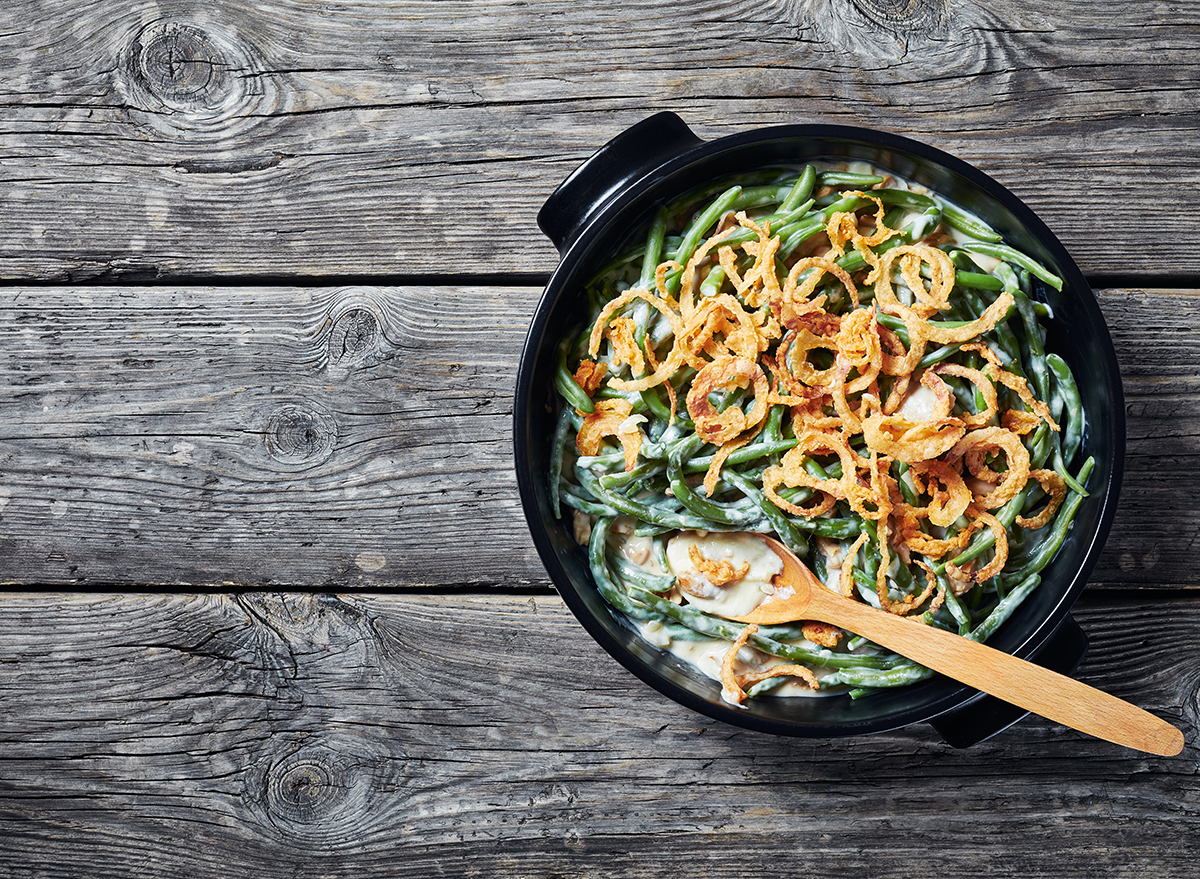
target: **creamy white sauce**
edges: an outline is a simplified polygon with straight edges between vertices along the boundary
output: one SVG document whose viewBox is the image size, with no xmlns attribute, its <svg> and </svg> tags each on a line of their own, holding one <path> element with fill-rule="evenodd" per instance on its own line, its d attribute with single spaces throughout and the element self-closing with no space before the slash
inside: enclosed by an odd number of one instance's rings
<svg viewBox="0 0 1200 879">
<path fill-rule="evenodd" d="M 678 600 L 699 610 L 719 616 L 741 616 L 750 612 L 774 591 L 772 580 L 783 571 L 783 563 L 762 539 L 755 534 L 684 531 L 674 535 L 667 541 L 666 554 L 669 570 L 664 570 L 654 552 L 652 539 L 621 533 L 613 534 L 613 545 L 626 559 L 654 573 L 669 573 L 678 578 L 707 580 L 691 558 L 691 547 L 696 547 L 706 559 L 716 562 L 728 562 L 737 571 L 746 566 L 745 575 L 724 584 L 708 584 L 710 589 L 702 589 L 708 597 L 682 592 Z M 673 655 L 715 681 L 720 681 L 722 664 L 731 646 L 730 641 L 693 634 L 683 638 L 675 638 L 660 620 L 630 621 L 643 639 Z M 739 673 L 762 670 L 790 662 L 745 645 L 739 651 L 736 668 Z M 819 539 L 817 546 L 826 555 L 828 570 L 827 587 L 837 592 L 844 549 L 838 541 Z M 840 690 L 836 688 L 815 691 L 791 677 L 773 683 L 771 695 L 790 697 L 824 696 Z M 820 649 L 819 645 L 802 638 L 790 642 L 809 649 Z M 819 680 L 829 674 L 831 670 L 814 667 L 812 671 Z"/>
<path fill-rule="evenodd" d="M 716 562 L 728 562 L 737 570 L 744 564 L 750 565 L 747 573 L 741 578 L 705 591 L 709 598 L 685 592 L 685 600 L 699 610 L 722 616 L 744 616 L 760 604 L 764 597 L 773 593 L 772 579 L 783 570 L 782 560 L 760 539 L 750 534 L 682 532 L 668 541 L 666 553 L 673 575 L 706 580 L 693 562 L 690 552 L 691 547 L 697 547 L 703 556 Z"/>
<path fill-rule="evenodd" d="M 673 639 L 659 621 L 638 622 L 637 630 L 645 640 L 665 650 L 696 669 L 710 679 L 720 682 L 722 663 L 731 646 L 730 642 L 716 638 Z M 749 647 L 743 647 L 738 653 L 738 670 L 742 672 L 750 670 L 761 670 L 777 665 L 788 664 L 786 660 L 766 654 Z M 775 685 L 770 691 L 773 696 L 808 697 L 831 695 L 835 690 L 813 690 L 806 685 L 787 679 Z M 819 680 L 828 674 L 829 670 L 817 667 L 811 670 Z M 802 639 L 799 644 L 811 648 L 818 646 Z"/>
<path fill-rule="evenodd" d="M 683 593 L 680 599 L 699 610 L 723 616 L 740 616 L 750 612 L 775 590 L 771 581 L 784 570 L 782 562 L 763 540 L 754 534 L 686 531 L 675 535 L 667 542 L 666 555 L 673 576 L 689 578 L 703 577 L 691 556 L 691 547 L 696 547 L 709 561 L 730 563 L 736 570 L 748 566 L 742 577 L 724 584 L 711 584 L 711 598 Z M 728 640 L 701 637 L 673 638 L 659 620 L 637 622 L 636 628 L 645 640 L 667 651 L 713 680 L 720 681 L 723 661 L 731 646 Z M 789 664 L 787 660 L 764 653 L 747 644 L 739 651 L 736 667 L 739 673 L 762 670 L 778 665 Z M 770 691 L 772 695 L 791 697 L 828 695 L 832 690 L 816 691 L 790 678 L 776 682 Z M 839 563 L 842 551 L 836 541 L 830 541 L 830 550 Z M 817 645 L 802 638 L 792 642 L 810 649 L 820 649 Z M 622 550 L 628 558 L 634 537 L 622 542 Z M 819 679 L 830 672 L 814 667 L 813 672 Z M 836 589 L 837 573 L 834 569 L 832 588 Z"/>
<path fill-rule="evenodd" d="M 930 389 L 923 385 L 918 384 L 908 392 L 898 409 L 897 414 L 914 422 L 923 422 L 933 420 L 939 410 L 941 404 L 937 395 Z"/>
</svg>

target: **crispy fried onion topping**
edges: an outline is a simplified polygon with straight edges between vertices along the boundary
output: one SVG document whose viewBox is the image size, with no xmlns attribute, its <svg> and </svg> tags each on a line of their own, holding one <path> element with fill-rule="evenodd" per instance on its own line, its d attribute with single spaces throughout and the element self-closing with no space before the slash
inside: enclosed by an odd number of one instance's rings
<svg viewBox="0 0 1200 879">
<path fill-rule="evenodd" d="M 595 411 L 585 417 L 576 437 L 576 447 L 581 455 L 593 456 L 600 454 L 601 441 L 608 436 L 616 437 L 622 447 L 627 471 L 632 470 L 636 463 L 643 437 L 637 423 L 646 421 L 645 416 L 632 415 L 632 404 L 626 400 L 618 398 L 598 401 L 595 405 Z"/>
<path fill-rule="evenodd" d="M 738 670 L 738 665 L 745 666 L 739 656 L 750 637 L 758 632 L 758 625 L 750 624 L 744 628 L 725 654 L 721 666 L 722 695 L 725 700 L 735 705 L 741 704 L 747 697 L 745 688 L 761 681 L 780 676 L 790 676 L 796 678 L 810 689 L 815 690 L 819 689 L 820 684 L 814 673 L 803 665 L 783 663 L 748 669 Z"/>
<path fill-rule="evenodd" d="M 811 621 L 803 623 L 801 630 L 804 638 L 820 646 L 831 649 L 836 647 L 844 635 L 843 630 L 828 623 Z"/>
<path fill-rule="evenodd" d="M 691 544 L 688 548 L 690 559 L 698 571 L 702 572 L 710 583 L 715 586 L 721 586 L 742 579 L 749 572 L 750 564 L 744 561 L 736 567 L 729 560 L 714 560 L 707 557 L 696 544 Z"/>
<path fill-rule="evenodd" d="M 1050 522 L 1068 494 L 1066 481 L 1051 469 L 1033 469 L 1029 448 L 1046 429 L 1059 430 L 1047 405 L 982 337 L 1007 317 L 1015 302 L 1004 290 L 972 321 L 939 320 L 955 290 L 955 266 L 949 255 L 929 242 L 897 243 L 878 255 L 870 249 L 898 235 L 886 225 L 884 204 L 868 192 L 847 193 L 875 207 L 832 214 L 822 241 L 791 258 L 768 223 L 729 212 L 683 266 L 668 259 L 657 267 L 653 290 L 629 288 L 602 307 L 574 378 L 590 397 L 604 386 L 625 396 L 598 400 L 577 432 L 579 454 L 596 456 L 610 437 L 622 447 L 627 472 L 635 468 L 644 440 L 630 397 L 660 387 L 670 404 L 671 424 L 681 401 L 698 435 L 714 449 L 702 484 L 711 498 L 728 457 L 761 435 L 773 407 L 785 407 L 795 444 L 761 472 L 762 493 L 779 510 L 813 521 L 843 505 L 871 525 L 854 539 L 840 562 L 840 591 L 849 596 L 870 583 L 857 560 L 865 545 L 877 561 L 874 587 L 880 606 L 899 615 L 938 609 L 947 592 L 960 593 L 1002 571 L 1008 556 L 1008 533 L 998 513 L 1034 480 L 1041 491 L 1022 495 L 1041 510 L 1009 518 L 1017 527 L 1040 529 Z M 737 657 L 755 627 L 747 627 L 725 658 L 721 674 L 727 693 L 740 703 L 748 681 L 786 673 L 816 685 L 810 671 L 787 665 L 735 673 Z M 696 576 L 713 588 L 743 577 L 746 571 L 690 548 Z M 925 573 L 924 581 L 900 596 L 889 568 L 893 556 Z M 823 646 L 837 645 L 841 631 L 823 624 L 808 624 L 804 636 Z M 992 548 L 959 566 L 954 561 L 980 533 L 991 533 Z M 851 272 L 837 262 L 855 250 L 866 267 Z M 945 346 L 961 352 L 954 362 L 945 359 Z M 926 355 L 932 346 L 943 346 L 942 357 Z M 647 333 L 647 314 L 658 326 Z"/>
<path fill-rule="evenodd" d="M 718 444 L 731 440 L 761 422 L 768 412 L 769 383 L 763 370 L 753 359 L 735 356 L 723 356 L 702 368 L 694 378 L 686 399 L 688 412 L 695 423 L 697 433 L 708 442 Z M 738 405 L 730 405 L 719 411 L 709 397 L 719 391 L 727 392 L 734 389 L 753 390 L 753 403 L 748 412 Z"/>
<path fill-rule="evenodd" d="M 584 359 L 580 363 L 573 376 L 575 381 L 589 397 L 593 395 L 600 385 L 607 371 L 607 364 Z"/>
</svg>

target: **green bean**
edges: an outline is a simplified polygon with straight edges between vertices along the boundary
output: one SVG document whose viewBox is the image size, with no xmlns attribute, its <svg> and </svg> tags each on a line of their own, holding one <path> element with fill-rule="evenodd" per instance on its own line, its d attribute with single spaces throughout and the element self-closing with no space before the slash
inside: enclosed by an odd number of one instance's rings
<svg viewBox="0 0 1200 879">
<path fill-rule="evenodd" d="M 784 452 L 796 446 L 797 440 L 793 438 L 780 440 L 773 442 L 762 442 L 745 446 L 730 453 L 726 459 L 726 465 L 737 465 L 779 452 Z M 705 472 L 714 460 L 715 455 L 707 455 L 689 459 L 683 466 L 684 472 L 690 474 Z"/>
<path fill-rule="evenodd" d="M 810 568 L 818 580 L 825 583 L 829 581 L 828 565 L 825 554 L 819 547 L 811 553 L 807 561 Z"/>
<path fill-rule="evenodd" d="M 810 238 L 825 229 L 826 223 L 819 215 L 781 229 L 779 235 L 781 243 L 777 252 L 783 257 L 788 257 L 803 243 Z"/>
<path fill-rule="evenodd" d="M 806 215 L 812 206 L 813 202 L 809 200 L 789 210 L 781 210 L 755 219 L 757 225 L 770 224 L 773 236 L 785 237 L 800 224 L 812 222 L 812 218 Z M 722 246 L 735 246 L 758 239 L 758 233 L 748 227 L 737 227 L 727 232 L 720 242 Z"/>
<path fill-rule="evenodd" d="M 1002 290 L 1004 285 L 999 279 L 992 275 L 966 271 L 955 271 L 955 286 L 996 291 Z"/>
<path fill-rule="evenodd" d="M 668 476 L 674 497 L 696 516 L 724 525 L 737 526 L 751 526 L 762 518 L 762 512 L 756 508 L 740 508 L 734 505 L 719 504 L 702 498 L 693 491 L 684 478 L 682 459 L 697 448 L 703 441 L 698 438 L 681 444 L 673 450 L 668 459 Z"/>
<path fill-rule="evenodd" d="M 860 688 L 890 688 L 908 685 L 929 679 L 933 673 L 928 669 L 914 663 L 909 663 L 886 670 L 876 670 L 868 668 L 858 668 L 842 669 L 835 673 L 836 682 Z M 856 695 L 852 690 L 851 695 Z"/>
<path fill-rule="evenodd" d="M 671 411 L 662 400 L 655 388 L 651 388 L 638 392 L 644 407 L 660 419 L 666 420 L 671 417 Z"/>
<path fill-rule="evenodd" d="M 993 514 L 1006 529 L 1010 528 L 1024 506 L 1033 490 L 1039 487 L 1036 482 L 1028 485 L 1011 500 Z M 974 537 L 968 548 L 951 560 L 955 565 L 960 567 L 967 562 L 975 559 L 994 546 L 995 539 L 989 528 Z M 943 561 L 934 566 L 935 572 L 940 575 L 945 571 L 947 562 Z"/>
<path fill-rule="evenodd" d="M 860 551 L 864 558 L 864 564 L 863 571 L 867 578 L 866 584 L 873 589 L 877 581 L 878 568 L 880 561 L 880 555 L 876 552 L 867 552 L 867 545 Z M 868 546 L 879 546 L 878 529 L 875 521 L 863 519 L 862 529 L 868 534 Z"/>
<path fill-rule="evenodd" d="M 607 558 L 610 568 L 616 572 L 620 580 L 633 583 L 652 592 L 661 593 L 668 591 L 676 585 L 676 578 L 669 574 L 664 575 L 654 573 L 613 551 L 609 551 Z"/>
<path fill-rule="evenodd" d="M 1028 561 L 1019 569 L 1003 576 L 1006 583 L 1020 582 L 1032 574 L 1038 573 L 1046 567 L 1055 556 L 1065 541 L 1073 520 L 1084 499 L 1083 495 L 1073 491 L 1064 502 L 1056 514 L 1051 531 Z M 1078 482 L 1085 484 L 1094 464 L 1094 458 L 1088 458 L 1076 478 Z"/>
<path fill-rule="evenodd" d="M 1023 378 L 1025 377 L 1025 369 L 1022 363 L 1020 344 L 1009 322 L 1015 311 L 1015 304 L 1001 321 L 996 324 L 992 331 L 992 335 L 999 348 L 1001 359 L 1006 369 Z M 976 314 L 981 315 L 994 303 L 994 299 L 985 299 L 981 288 L 968 288 L 963 291 L 963 298 L 974 310 Z"/>
<path fill-rule="evenodd" d="M 909 480 L 905 478 L 911 469 L 908 463 L 900 461 L 895 461 L 892 466 L 894 470 L 894 475 L 905 503 L 915 507 L 920 505 L 915 489 Z"/>
<path fill-rule="evenodd" d="M 869 195 L 879 199 L 883 204 L 895 206 L 895 212 L 889 212 L 885 219 L 885 224 L 890 228 L 897 228 L 900 224 L 900 216 L 908 212 L 916 212 L 916 219 L 922 220 L 920 228 L 911 230 L 903 236 L 908 240 L 914 240 L 925 234 L 925 230 L 936 228 L 942 220 L 942 208 L 936 200 L 923 194 L 905 190 L 885 188 L 871 190 Z"/>
<path fill-rule="evenodd" d="M 657 622 L 660 627 L 658 631 L 664 634 L 673 642 L 679 641 L 686 642 L 701 642 L 710 638 L 670 619 L 665 619 Z"/>
<path fill-rule="evenodd" d="M 777 507 L 747 479 L 735 472 L 728 472 L 725 477 L 746 496 L 755 502 L 768 520 L 783 543 L 798 556 L 802 558 L 808 554 L 809 547 L 806 539 L 788 518 L 784 512 Z"/>
<path fill-rule="evenodd" d="M 614 491 L 625 489 L 648 478 L 665 474 L 666 470 L 664 462 L 658 459 L 650 459 L 636 465 L 633 470 L 610 473 L 606 473 L 598 477 L 600 485 L 606 489 Z M 620 461 L 624 462 L 624 457 L 622 452 Z"/>
<path fill-rule="evenodd" d="M 710 637 L 731 641 L 735 640 L 740 636 L 745 625 L 705 614 L 688 605 L 678 605 L 656 594 L 632 585 L 629 591 L 641 602 L 665 616 L 700 633 Z"/>
<path fill-rule="evenodd" d="M 550 503 L 555 519 L 561 519 L 561 511 L 560 498 L 563 458 L 565 450 L 567 435 L 572 426 L 572 412 L 570 408 L 564 407 L 558 417 L 551 447 L 550 477 L 549 482 Z"/>
<path fill-rule="evenodd" d="M 811 518 L 794 518 L 790 519 L 794 527 L 802 531 L 806 531 L 821 537 L 838 540 L 852 540 L 860 534 L 862 529 L 862 520 L 857 517 L 838 517 L 823 516 Z M 786 495 L 780 494 L 787 499 Z"/>
<path fill-rule="evenodd" d="M 942 205 L 944 222 L 953 228 L 986 242 L 998 242 L 1002 240 L 1000 235 L 988 225 L 953 206 L 943 202 Z"/>
<path fill-rule="evenodd" d="M 622 399 L 627 401 L 632 405 L 634 413 L 641 413 L 647 410 L 647 404 L 638 392 L 622 390 L 606 386 L 601 386 L 595 393 L 595 397 L 602 399 Z"/>
<path fill-rule="evenodd" d="M 819 185 L 826 186 L 853 186 L 859 189 L 866 189 L 883 183 L 885 178 L 880 175 L 845 171 L 830 170 L 820 172 L 817 176 Z"/>
<path fill-rule="evenodd" d="M 576 473 L 582 486 L 591 493 L 602 503 L 622 513 L 656 526 L 686 530 L 728 530 L 726 526 L 719 526 L 701 517 L 653 506 L 642 501 L 628 498 L 617 492 L 605 490 L 600 484 L 598 480 L 585 469 L 577 469 Z"/>
<path fill-rule="evenodd" d="M 929 196 L 912 191 L 889 188 L 881 188 L 870 191 L 870 195 L 879 199 L 884 204 L 897 206 L 916 211 L 926 211 L 932 209 L 940 209 L 937 202 Z"/>
<path fill-rule="evenodd" d="M 1007 594 L 980 624 L 964 635 L 972 640 L 982 642 L 987 640 L 1011 615 L 1037 586 L 1040 582 L 1040 575 L 1034 572 L 1019 580 L 1018 585 Z"/>
<path fill-rule="evenodd" d="M 788 408 L 780 403 L 771 407 L 765 422 L 762 434 L 763 443 L 770 444 L 784 441 L 782 433 L 782 420 Z"/>
<path fill-rule="evenodd" d="M 822 222 L 822 229 L 836 213 L 849 212 L 855 211 L 860 208 L 872 204 L 867 198 L 857 195 L 842 195 L 829 204 L 824 206 L 818 215 Z"/>
<path fill-rule="evenodd" d="M 943 590 L 944 599 L 943 604 L 957 625 L 957 631 L 959 635 L 965 635 L 971 630 L 971 622 L 969 614 L 963 606 L 959 598 L 949 586 L 944 577 L 939 577 Z"/>
<path fill-rule="evenodd" d="M 705 232 L 727 211 L 733 209 L 738 197 L 730 194 L 732 190 L 725 194 L 697 219 L 688 235 L 683 237 L 676 246 L 674 260 L 682 265 L 686 265 L 687 260 L 699 244 Z M 778 224 L 783 224 L 776 233 L 782 237 L 788 233 L 812 203 L 799 206 L 796 210 L 763 219 Z M 721 239 L 722 246 L 735 246 L 757 238 L 757 233 L 748 228 L 737 228 Z M 666 273 L 666 282 L 668 290 L 676 293 L 679 287 L 682 270 L 674 269 Z M 823 225 L 809 233 L 820 231 Z"/>
<path fill-rule="evenodd" d="M 815 169 L 812 165 L 806 165 L 793 187 L 791 191 L 778 208 L 781 213 L 794 210 L 802 203 L 809 199 L 815 184 L 817 175 Z"/>
<path fill-rule="evenodd" d="M 990 242 L 966 242 L 957 246 L 970 252 L 978 253 L 1011 263 L 1025 269 L 1055 289 L 1061 291 L 1063 284 L 1062 278 L 1055 274 L 1035 260 L 1027 255 L 1007 245 Z"/>
<path fill-rule="evenodd" d="M 634 619 L 648 619 L 653 616 L 647 608 L 632 601 L 613 579 L 607 565 L 607 539 L 614 519 L 601 516 L 593 525 L 589 543 L 589 565 L 598 590 L 606 601 L 615 609 Z"/>
<path fill-rule="evenodd" d="M 1056 461 L 1053 470 L 1063 479 L 1069 490 L 1073 491 L 1083 497 L 1090 496 L 1085 486 L 1075 479 L 1061 462 L 1061 453 L 1056 447 L 1055 452 Z"/>
<path fill-rule="evenodd" d="M 808 215 L 814 204 L 814 200 L 810 198 L 786 210 L 781 208 L 774 213 L 763 216 L 757 220 L 759 225 L 770 223 L 773 235 L 778 235 L 780 230 L 790 225 L 794 226 L 803 221 Z"/>
<path fill-rule="evenodd" d="M 1047 423 L 1043 420 L 1039 424 L 1029 445 L 1030 459 L 1030 469 L 1042 469 L 1054 448 L 1053 434 Z"/>
<path fill-rule="evenodd" d="M 917 370 L 923 370 L 946 360 L 960 351 L 961 346 L 956 344 L 943 346 L 928 353 L 921 358 L 917 365 Z"/>
<path fill-rule="evenodd" d="M 746 210 L 772 204 L 779 204 L 786 199 L 791 189 L 789 186 L 771 185 L 756 186 L 744 188 L 741 194 L 729 206 L 728 210 Z"/>
<path fill-rule="evenodd" d="M 1004 289 L 1014 297 L 1015 305 L 1022 322 L 1027 345 L 1029 349 L 1029 356 L 1026 360 L 1029 375 L 1033 383 L 1036 396 L 1043 400 L 1049 399 L 1049 373 L 1045 360 L 1044 345 L 1041 334 L 1041 329 L 1030 298 L 1021 290 L 1015 273 L 1007 264 L 1001 263 L 996 270 L 996 275 L 1004 284 Z"/>
<path fill-rule="evenodd" d="M 594 404 L 592 400 L 575 380 L 573 375 L 566 365 L 566 356 L 565 349 L 560 352 L 554 376 L 555 386 L 559 392 L 574 408 L 590 414 L 594 411 Z"/>
<path fill-rule="evenodd" d="M 665 571 L 670 571 L 671 567 L 666 552 L 666 542 L 661 535 L 656 537 L 652 540 L 652 544 L 655 560 L 661 569 Z"/>
<path fill-rule="evenodd" d="M 904 323 L 901 319 L 893 315 L 881 312 L 878 315 L 878 322 L 898 333 L 906 330 Z M 927 322 L 931 325 L 939 329 L 951 329 L 961 327 L 973 322 L 969 320 L 953 320 L 935 321 L 931 320 Z"/>
<path fill-rule="evenodd" d="M 721 215 L 725 213 L 741 194 L 742 186 L 733 186 L 728 189 L 709 205 L 697 218 L 688 229 L 672 257 L 677 262 L 684 264 L 698 245 L 707 230 L 717 222 Z"/>
<path fill-rule="evenodd" d="M 639 521 L 634 524 L 633 528 L 632 535 L 636 537 L 642 537 L 655 538 L 671 532 L 676 529 L 645 522 Z"/>
<path fill-rule="evenodd" d="M 645 289 L 653 290 L 656 270 L 662 256 L 667 220 L 667 211 L 665 206 L 659 209 L 650 227 L 644 248 L 643 261 L 638 286 Z"/>
<path fill-rule="evenodd" d="M 1069 466 L 1079 449 L 1082 440 L 1083 414 L 1084 410 L 1078 387 L 1070 369 L 1059 355 L 1052 353 L 1047 355 L 1047 364 L 1053 375 L 1057 388 L 1064 398 L 1064 422 L 1060 441 L 1062 466 Z"/>
<path fill-rule="evenodd" d="M 726 279 L 726 274 L 723 268 L 718 265 L 711 268 L 707 276 L 700 286 L 700 294 L 702 298 L 707 298 L 717 294 L 724 283 Z"/>
<path fill-rule="evenodd" d="M 561 503 L 590 516 L 603 517 L 615 517 L 619 515 L 619 511 L 610 506 L 583 498 L 582 498 L 569 489 L 559 494 Z"/>
<path fill-rule="evenodd" d="M 787 676 L 779 675 L 774 677 L 770 677 L 756 682 L 745 689 L 745 693 L 749 699 L 754 699 L 760 696 L 769 694 L 775 690 L 779 689 L 787 680 Z"/>
</svg>

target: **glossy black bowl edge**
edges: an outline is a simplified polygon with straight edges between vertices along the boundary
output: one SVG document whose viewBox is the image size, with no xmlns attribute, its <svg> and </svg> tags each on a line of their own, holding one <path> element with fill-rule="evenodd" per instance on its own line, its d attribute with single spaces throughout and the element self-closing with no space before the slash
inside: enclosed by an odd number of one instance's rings
<svg viewBox="0 0 1200 879">
<path fill-rule="evenodd" d="M 616 135 L 573 171 L 546 200 L 537 216 L 538 226 L 562 254 L 582 233 L 590 220 L 600 213 L 609 202 L 625 191 L 636 186 L 639 179 L 654 172 L 668 161 L 704 143 L 676 113 L 660 112 L 645 119 Z"/>
<path fill-rule="evenodd" d="M 566 530 L 543 527 L 551 520 L 544 491 L 536 490 L 543 479 L 531 455 L 536 432 L 530 416 L 538 407 L 551 414 L 555 404 L 549 382 L 537 382 L 548 373 L 543 359 L 554 354 L 545 333 L 553 308 L 565 291 L 559 290 L 588 257 L 587 242 L 608 222 L 666 180 L 708 157 L 785 138 L 862 143 L 871 151 L 883 149 L 914 156 L 945 169 L 984 191 L 1032 234 L 1031 251 L 1047 259 L 1066 279 L 1064 289 L 1080 291 L 1086 331 L 1104 336 L 1092 348 L 1099 360 L 1091 366 L 1106 376 L 1110 395 L 1102 402 L 1109 414 L 1106 442 L 1113 451 L 1110 471 L 1103 476 L 1104 495 L 1099 505 L 1092 504 L 1091 541 L 1070 583 L 1060 591 L 1059 601 L 1044 611 L 1044 622 L 1018 643 L 996 645 L 1055 667 L 1075 667 L 1082 655 L 1082 643 L 1057 648 L 1058 655 L 1046 660 L 1032 655 L 1043 648 L 1054 654 L 1052 640 L 1096 562 L 1109 530 L 1123 471 L 1124 410 L 1119 373 L 1104 320 L 1085 280 L 1058 240 L 1030 210 L 1003 187 L 968 164 L 924 144 L 890 133 L 827 125 L 790 125 L 755 130 L 708 142 L 702 142 L 644 175 L 636 187 L 610 198 L 608 204 L 587 218 L 550 280 L 530 326 L 518 376 L 514 426 L 517 477 L 524 510 L 538 553 L 568 606 L 597 642 L 632 673 L 664 694 L 701 713 L 737 725 L 783 735 L 826 737 L 878 732 L 929 720 L 957 708 L 961 727 L 973 727 L 981 739 L 1012 723 L 1010 719 L 993 730 L 986 728 L 994 711 L 979 710 L 973 722 L 970 708 L 981 700 L 975 691 L 943 679 L 916 686 L 927 696 L 919 707 L 859 721 L 799 724 L 789 718 L 771 718 L 704 699 L 680 683 L 677 670 L 655 671 L 661 655 L 651 647 L 643 651 L 613 633 L 621 625 L 597 596 L 583 596 L 571 586 L 571 574 L 591 582 L 576 547 L 564 546 Z M 562 560 L 577 559 L 570 572 Z M 872 696 L 882 703 L 890 694 Z"/>
</svg>

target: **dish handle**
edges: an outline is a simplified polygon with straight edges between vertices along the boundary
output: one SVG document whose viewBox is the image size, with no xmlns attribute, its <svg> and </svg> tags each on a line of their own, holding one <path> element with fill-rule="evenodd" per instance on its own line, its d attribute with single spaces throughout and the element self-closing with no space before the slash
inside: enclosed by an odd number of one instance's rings
<svg viewBox="0 0 1200 879">
<path fill-rule="evenodd" d="M 617 196 L 633 184 L 671 159 L 704 142 L 693 133 L 677 114 L 670 112 L 660 112 L 632 126 L 606 143 L 572 173 L 549 197 L 539 212 L 537 220 L 539 227 L 561 253 L 565 252 L 592 218 Z"/>
<path fill-rule="evenodd" d="M 952 747 L 965 748 L 979 743 L 1003 731 L 1025 717 L 1029 712 L 995 697 L 980 693 L 961 705 L 928 721 L 943 739 Z M 1070 614 L 1067 614 L 1047 639 L 1027 656 L 1027 660 L 1065 675 L 1071 675 L 1081 663 L 1088 644 L 1087 636 Z"/>
</svg>

